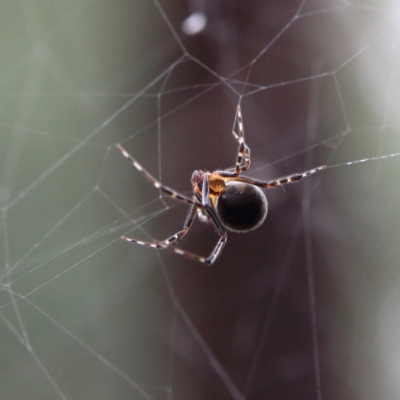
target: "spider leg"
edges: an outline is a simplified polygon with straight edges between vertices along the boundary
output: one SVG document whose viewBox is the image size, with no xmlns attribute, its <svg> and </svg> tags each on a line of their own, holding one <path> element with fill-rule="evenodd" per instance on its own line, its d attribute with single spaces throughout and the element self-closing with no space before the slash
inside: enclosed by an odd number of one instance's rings
<svg viewBox="0 0 400 400">
<path fill-rule="evenodd" d="M 155 248 L 160 249 L 164 249 L 171 245 L 172 243 L 181 238 L 187 234 L 194 220 L 196 213 L 197 209 L 195 205 L 192 205 L 190 209 L 187 217 L 184 223 L 182 230 L 178 232 L 164 240 L 157 242 L 147 242 L 138 240 L 124 236 L 120 237 L 124 240 L 132 243 L 136 243 L 143 246 Z"/>
<path fill-rule="evenodd" d="M 204 263 L 208 265 L 212 265 L 216 260 L 217 259 L 226 243 L 227 239 L 227 235 L 226 233 L 222 236 L 221 236 L 213 250 L 211 254 L 206 258 L 187 251 L 175 247 L 169 248 L 174 252 L 183 256 L 190 259 Z"/>
<path fill-rule="evenodd" d="M 235 181 L 247 183 L 256 186 L 264 188 L 270 188 L 287 184 L 291 183 L 295 183 L 299 181 L 305 177 L 320 171 L 326 168 L 326 165 L 325 165 L 303 172 L 299 173 L 295 173 L 287 176 L 276 179 L 265 181 L 256 180 L 248 177 L 243 176 L 239 176 L 233 179 Z"/>
<path fill-rule="evenodd" d="M 237 166 L 239 164 L 240 172 L 248 170 L 250 167 L 250 149 L 245 143 L 243 153 L 240 157 L 240 148 L 239 146 L 238 152 L 237 165 L 236 166 L 228 169 L 228 171 L 236 172 L 237 170 Z M 232 131 L 233 136 L 239 141 L 239 137 L 237 133 L 234 131 Z"/>
<path fill-rule="evenodd" d="M 191 204 L 188 215 L 184 223 L 182 230 L 164 240 L 157 242 L 149 242 L 137 240 L 129 237 L 123 236 L 121 238 L 126 241 L 148 247 L 159 249 L 168 249 L 176 253 L 184 256 L 190 259 L 204 263 L 209 265 L 213 264 L 220 254 L 227 241 L 227 234 L 215 211 L 209 201 L 209 189 L 208 180 L 204 178 L 202 189 L 202 195 L 196 195 L 192 198 L 182 195 L 166 186 L 163 185 L 157 180 L 134 159 L 119 143 L 117 147 L 128 160 L 130 160 L 134 167 L 146 177 L 154 186 L 172 197 L 187 203 Z M 211 254 L 207 257 L 200 256 L 176 247 L 168 247 L 174 242 L 186 235 L 192 226 L 196 213 L 201 214 L 200 220 L 213 222 L 216 227 L 220 237 Z"/>
<path fill-rule="evenodd" d="M 232 170 L 231 175 L 232 177 L 239 176 L 242 171 L 246 171 L 250 166 L 250 148 L 246 145 L 244 137 L 243 119 L 242 117 L 241 108 L 238 104 L 237 111 L 237 118 L 239 130 L 239 134 L 232 130 L 232 133 L 236 140 L 238 141 L 239 145 L 236 163 L 235 167 L 228 170 Z"/>
<path fill-rule="evenodd" d="M 159 249 L 167 249 L 172 251 L 187 258 L 204 263 L 208 265 L 212 265 L 216 261 L 227 241 L 227 234 L 224 227 L 220 222 L 215 212 L 209 204 L 204 212 L 208 215 L 207 219 L 213 222 L 217 229 L 220 237 L 211 254 L 207 257 L 200 256 L 177 247 L 169 247 L 172 243 L 186 235 L 190 229 L 197 211 L 196 205 L 192 205 L 182 230 L 162 241 L 158 242 L 146 242 L 123 236 L 121 238 L 126 241 L 148 247 Z"/>
<path fill-rule="evenodd" d="M 199 220 L 205 223 L 207 223 L 211 222 L 211 217 L 201 209 L 197 209 L 197 215 Z"/>
<path fill-rule="evenodd" d="M 207 207 L 203 212 L 208 215 L 208 220 L 213 222 L 217 230 L 220 237 L 217 243 L 212 251 L 208 257 L 204 257 L 187 251 L 176 247 L 171 247 L 170 250 L 176 253 L 186 257 L 190 259 L 204 263 L 208 265 L 212 265 L 216 260 L 220 254 L 225 245 L 227 241 L 227 233 L 224 227 L 220 221 L 214 209 L 211 205 L 207 205 Z"/>
<path fill-rule="evenodd" d="M 190 204 L 195 205 L 200 208 L 206 208 L 202 203 L 195 199 L 181 194 L 170 188 L 164 185 L 155 178 L 136 161 L 120 144 L 117 144 L 117 148 L 120 150 L 124 157 L 128 159 L 136 169 L 144 175 L 147 179 L 150 182 L 158 189 L 167 194 L 171 197 Z"/>
</svg>

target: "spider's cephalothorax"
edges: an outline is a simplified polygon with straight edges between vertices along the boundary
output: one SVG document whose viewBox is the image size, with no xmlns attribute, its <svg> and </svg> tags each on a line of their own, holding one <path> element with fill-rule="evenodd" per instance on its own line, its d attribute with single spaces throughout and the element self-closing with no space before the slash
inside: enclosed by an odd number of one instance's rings
<svg viewBox="0 0 400 400">
<path fill-rule="evenodd" d="M 266 217 L 268 208 L 266 196 L 260 188 L 269 188 L 296 182 L 309 175 L 324 169 L 327 166 L 321 166 L 302 173 L 297 173 L 281 178 L 264 181 L 257 180 L 241 175 L 242 172 L 248 170 L 250 166 L 250 149 L 245 143 L 243 125 L 240 105 L 237 110 L 238 133 L 232 132 L 239 145 L 235 167 L 211 172 L 197 170 L 193 172 L 191 180 L 194 196 L 190 197 L 181 194 L 162 184 L 140 165 L 119 143 L 117 147 L 122 153 L 154 186 L 173 198 L 189 204 L 191 207 L 183 226 L 182 230 L 162 241 L 154 243 L 142 241 L 122 236 L 124 240 L 146 246 L 161 249 L 167 248 L 174 242 L 186 235 L 197 215 L 202 222 L 213 222 L 219 236 L 219 240 L 208 257 L 203 257 L 178 248 L 171 246 L 171 250 L 188 258 L 208 264 L 213 264 L 221 252 L 227 240 L 226 229 L 238 232 L 246 232 L 257 228 L 263 223 Z"/>
<path fill-rule="evenodd" d="M 227 179 L 220 176 L 217 171 L 212 173 L 205 171 L 199 170 L 195 170 L 192 175 L 191 181 L 193 188 L 195 194 L 202 196 L 205 191 L 204 188 L 206 185 L 208 191 L 207 195 L 209 195 L 213 199 L 218 196 L 224 191 L 226 186 L 225 181 Z"/>
</svg>

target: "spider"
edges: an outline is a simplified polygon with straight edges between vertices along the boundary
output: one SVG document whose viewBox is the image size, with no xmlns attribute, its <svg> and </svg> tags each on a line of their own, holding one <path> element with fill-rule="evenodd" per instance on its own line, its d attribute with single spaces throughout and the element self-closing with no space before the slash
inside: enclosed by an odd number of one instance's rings
<svg viewBox="0 0 400 400">
<path fill-rule="evenodd" d="M 160 182 L 147 171 L 118 143 L 117 147 L 121 152 L 132 164 L 140 172 L 158 189 L 173 198 L 190 205 L 189 212 L 181 230 L 164 240 L 157 242 L 145 242 L 124 236 L 120 237 L 126 241 L 144 246 L 160 249 L 165 249 L 188 233 L 196 216 L 203 222 L 213 222 L 219 236 L 219 240 L 208 257 L 201 256 L 173 246 L 169 248 L 176 253 L 196 261 L 210 265 L 214 263 L 222 251 L 227 241 L 227 230 L 237 232 L 247 232 L 258 228 L 264 221 L 267 215 L 268 205 L 266 197 L 261 188 L 270 188 L 296 182 L 307 176 L 324 169 L 325 165 L 300 173 L 295 173 L 285 177 L 264 181 L 253 179 L 240 174 L 250 168 L 250 148 L 245 144 L 242 114 L 240 104 L 237 110 L 238 133 L 233 130 L 232 134 L 239 144 L 235 166 L 224 170 L 218 170 L 211 172 L 196 169 L 192 174 L 191 181 L 193 188 L 193 197 L 189 197 L 179 193 Z"/>
</svg>

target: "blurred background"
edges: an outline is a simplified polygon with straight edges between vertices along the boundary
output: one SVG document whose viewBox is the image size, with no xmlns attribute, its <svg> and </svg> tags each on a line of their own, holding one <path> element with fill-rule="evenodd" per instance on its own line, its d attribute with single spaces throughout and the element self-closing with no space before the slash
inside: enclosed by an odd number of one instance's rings
<svg viewBox="0 0 400 400">
<path fill-rule="evenodd" d="M 24 0 L 4 2 L 1 15 L 0 64 L 0 399 L 193 399 L 305 399 L 394 399 L 400 396 L 399 334 L 400 289 L 399 96 L 400 88 L 399 9 L 396 1 L 288 1 L 136 0 L 47 2 Z M 120 142 L 142 165 L 165 184 L 190 196 L 190 176 L 195 169 L 225 169 L 235 164 L 237 143 L 231 135 L 239 102 L 242 107 L 246 140 L 252 151 L 252 165 L 246 176 L 268 180 L 325 164 L 329 168 L 297 184 L 268 190 L 269 210 L 264 226 L 246 234 L 229 233 L 227 246 L 211 268 L 170 253 L 122 242 L 121 235 L 152 241 L 163 239 L 181 229 L 188 207 L 161 195 L 116 149 Z M 218 238 L 214 228 L 198 221 L 178 246 L 201 255 L 209 255 Z"/>
</svg>

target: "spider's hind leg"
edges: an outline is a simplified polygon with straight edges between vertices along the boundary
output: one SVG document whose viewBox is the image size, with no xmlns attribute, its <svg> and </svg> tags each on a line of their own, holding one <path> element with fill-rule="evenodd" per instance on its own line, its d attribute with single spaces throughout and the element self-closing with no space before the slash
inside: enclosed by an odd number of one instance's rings
<svg viewBox="0 0 400 400">
<path fill-rule="evenodd" d="M 193 204 L 190 209 L 182 230 L 178 232 L 164 240 L 157 242 L 150 242 L 142 241 L 131 238 L 124 236 L 120 237 L 124 240 L 132 243 L 136 243 L 143 246 L 148 247 L 160 249 L 164 249 L 170 246 L 174 242 L 181 238 L 187 234 L 194 220 L 196 213 L 197 207 Z"/>
<path fill-rule="evenodd" d="M 182 230 L 162 241 L 158 242 L 146 242 L 123 236 L 121 238 L 126 241 L 148 247 L 159 249 L 168 249 L 176 253 L 185 257 L 208 265 L 212 265 L 216 261 L 227 241 L 227 235 L 223 227 L 218 227 L 220 237 L 212 252 L 207 258 L 187 251 L 170 245 L 187 234 L 194 220 L 197 210 L 196 206 L 192 205 Z M 208 222 L 213 222 L 212 218 L 208 217 L 204 214 L 204 219 Z"/>
</svg>

